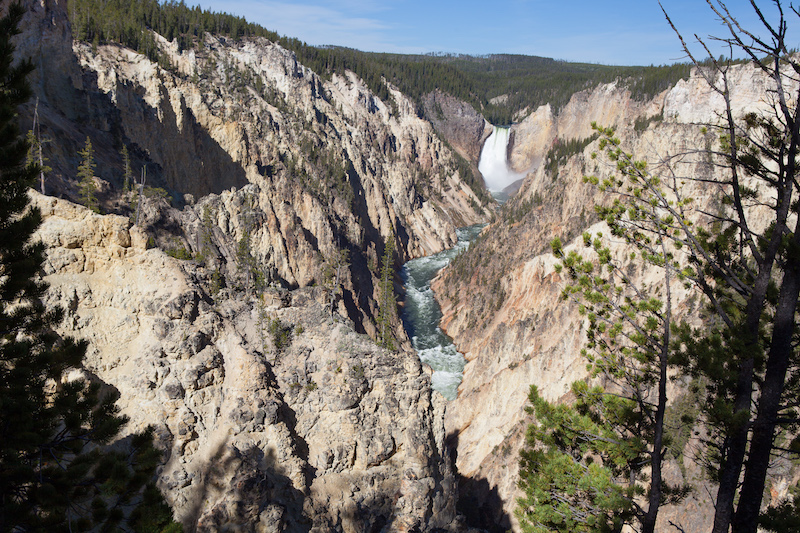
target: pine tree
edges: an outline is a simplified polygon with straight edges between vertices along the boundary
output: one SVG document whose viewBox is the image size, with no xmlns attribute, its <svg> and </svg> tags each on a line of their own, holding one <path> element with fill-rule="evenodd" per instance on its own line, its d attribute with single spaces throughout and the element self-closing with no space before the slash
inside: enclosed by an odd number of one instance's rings
<svg viewBox="0 0 800 533">
<path fill-rule="evenodd" d="M 392 332 L 392 323 L 393 319 L 396 314 L 396 303 L 394 291 L 394 235 L 386 240 L 384 253 L 381 264 L 380 275 L 380 286 L 379 313 L 377 322 L 378 330 L 378 340 L 379 344 L 388 350 L 395 350 L 395 344 L 394 336 Z"/>
<path fill-rule="evenodd" d="M 64 380 L 66 370 L 80 367 L 87 345 L 56 334 L 53 330 L 62 318 L 62 309 L 46 309 L 41 300 L 47 285 L 37 278 L 45 254 L 43 244 L 30 242 L 42 219 L 39 211 L 29 205 L 28 188 L 34 185 L 38 169 L 35 164 L 24 165 L 29 145 L 22 139 L 16 122 L 16 109 L 31 93 L 24 77 L 33 69 L 29 60 L 12 67 L 13 46 L 10 41 L 25 10 L 16 2 L 0 22 L 0 532 L 113 530 L 121 524 L 153 476 L 161 454 L 153 447 L 151 431 L 132 436 L 129 446 L 110 453 L 98 446 L 110 442 L 127 420 L 118 415 L 114 396 L 100 396 L 100 386 L 80 379 Z M 165 505 L 159 495 L 154 503 L 152 490 L 138 514 L 151 515 Z M 170 527 L 171 519 L 161 517 L 157 528 Z M 135 517 L 127 524 L 137 530 L 143 523 Z"/>
<path fill-rule="evenodd" d="M 520 485 L 526 496 L 519 499 L 517 513 L 523 531 L 541 533 L 555 531 L 563 533 L 617 532 L 634 517 L 633 498 L 638 495 L 635 486 L 625 482 L 625 477 L 631 474 L 631 466 L 637 458 L 640 462 L 646 445 L 640 438 L 626 439 L 621 436 L 611 421 L 599 413 L 621 414 L 631 408 L 628 401 L 607 394 L 600 388 L 589 388 L 581 381 L 571 387 L 577 399 L 574 405 L 554 405 L 540 398 L 537 387 L 532 386 L 528 397 L 534 407 L 528 411 L 536 414 L 538 424 L 531 424 L 526 431 L 526 446 L 521 452 Z"/>
<path fill-rule="evenodd" d="M 589 260 L 574 250 L 566 254 L 557 238 L 552 243 L 554 254 L 562 260 L 556 271 L 566 270 L 570 283 L 561 294 L 564 299 L 574 297 L 580 302 L 580 313 L 588 318 L 588 346 L 581 354 L 588 360 L 592 378 L 601 378 L 602 387 L 582 381 L 573 384 L 574 404 L 556 406 L 544 401 L 533 386 L 529 397 L 538 421 L 529 427 L 526 437 L 527 446 L 521 453 L 520 484 L 527 496 L 519 501 L 519 521 L 534 530 L 581 531 L 617 531 L 629 523 L 644 533 L 654 533 L 660 505 L 679 502 L 688 492 L 688 487 L 666 485 L 662 473 L 668 441 L 665 429 L 668 372 L 670 357 L 672 303 L 670 283 L 681 275 L 673 261 L 669 239 L 658 223 L 657 209 L 644 207 L 639 215 L 622 219 L 623 211 L 597 206 L 596 210 L 611 221 L 612 230 L 625 226 L 632 235 L 644 227 L 651 236 L 648 241 L 633 239 L 634 254 L 623 253 L 621 262 L 607 245 L 603 235 L 584 234 L 584 246 L 592 252 Z M 658 286 L 638 287 L 628 274 L 627 261 L 638 253 L 660 274 Z M 650 295 L 650 291 L 661 293 L 663 300 Z"/>
<path fill-rule="evenodd" d="M 236 258 L 239 271 L 243 277 L 243 288 L 248 292 L 253 289 L 256 275 L 257 262 L 252 252 L 251 242 L 250 244 L 251 235 L 249 230 L 245 229 L 241 237 L 237 243 L 236 252 Z"/>
<path fill-rule="evenodd" d="M 85 143 L 84 149 L 79 152 L 81 158 L 81 162 L 78 168 L 78 176 L 81 200 L 85 206 L 99 214 L 99 203 L 96 197 L 96 187 L 94 179 L 94 174 L 96 165 L 94 161 L 94 153 L 90 138 L 87 136 Z"/>
<path fill-rule="evenodd" d="M 26 156 L 25 164 L 28 166 L 34 165 L 37 163 L 36 150 L 37 141 L 36 136 L 33 130 L 29 130 L 26 135 L 26 142 L 29 147 Z"/>
<path fill-rule="evenodd" d="M 123 192 L 127 193 L 127 192 L 131 190 L 132 184 L 132 172 L 130 155 L 128 150 L 127 145 L 123 144 L 121 155 L 123 163 Z"/>
<path fill-rule="evenodd" d="M 616 239 L 638 248 L 640 258 L 672 271 L 703 303 L 703 327 L 673 323 L 668 357 L 675 369 L 700 383 L 699 419 L 703 426 L 701 449 L 695 455 L 717 486 L 713 533 L 755 533 L 761 526 L 780 531 L 798 520 L 798 503 L 789 500 L 762 513 L 768 471 L 776 456 L 795 461 L 800 451 L 798 404 L 800 393 L 800 352 L 797 348 L 800 299 L 800 191 L 797 178 L 800 155 L 800 87 L 797 82 L 800 62 L 787 41 L 787 21 L 780 1 L 774 2 L 775 23 L 755 3 L 751 2 L 767 38 L 743 28 L 732 16 L 723 2 L 709 0 L 708 4 L 730 34 L 719 41 L 744 54 L 765 79 L 762 110 L 738 116 L 731 97 L 732 58 L 721 57 L 698 63 L 681 37 L 684 48 L 708 86 L 724 105 L 717 119 L 702 129 L 709 147 L 700 161 L 714 163 L 720 168 L 710 176 L 678 175 L 669 164 L 654 171 L 622 149 L 612 130 L 600 128 L 602 148 L 616 168 L 616 174 L 601 180 L 590 175 L 587 179 L 615 198 L 612 205 L 597 212 Z M 706 198 L 720 199 L 715 205 L 696 207 L 685 185 L 692 182 Z M 584 516 L 597 507 L 590 498 L 567 498 L 575 513 Z M 556 463 L 523 458 L 536 467 L 525 472 L 537 498 L 536 470 Z M 594 422 L 624 423 L 626 418 L 614 412 L 611 418 L 590 418 Z M 624 521 L 628 508 L 616 508 L 604 517 Z M 569 434 L 553 431 L 554 441 L 559 447 L 568 442 Z M 558 427 L 564 421 L 541 410 L 550 427 Z M 581 456 L 588 461 L 602 455 L 595 450 Z M 591 414 L 594 404 L 579 408 L 579 414 Z M 636 306 L 628 314 L 632 319 L 642 313 Z M 596 495 L 591 481 L 581 487 Z M 591 280 L 596 274 L 587 270 L 581 274 Z M 650 496 L 657 481 L 649 482 Z M 710 49 L 700 40 L 705 55 Z M 592 297 L 591 305 L 603 300 Z"/>
<path fill-rule="evenodd" d="M 255 206 L 255 196 L 248 195 L 243 198 L 242 215 L 242 234 L 237 244 L 236 251 L 236 258 L 238 269 L 243 279 L 243 288 L 248 294 L 252 291 L 261 292 L 266 288 L 269 282 L 268 276 L 257 257 L 254 255 L 251 240 L 258 215 Z"/>
<path fill-rule="evenodd" d="M 718 146 L 708 154 L 709 159 L 726 170 L 726 177 L 705 184 L 710 196 L 723 200 L 718 212 L 711 213 L 714 227 L 708 231 L 681 229 L 695 272 L 694 278 L 715 318 L 710 327 L 698 331 L 686 326 L 681 329 L 683 364 L 708 382 L 704 416 L 710 435 L 708 443 L 711 472 L 718 484 L 713 533 L 754 533 L 758 530 L 768 471 L 777 453 L 797 459 L 800 439 L 788 443 L 785 434 L 797 435 L 800 355 L 796 345 L 800 287 L 800 188 L 797 177 L 800 154 L 800 88 L 797 83 L 800 62 L 787 34 L 788 22 L 781 0 L 775 0 L 769 12 L 750 2 L 761 29 L 748 30 L 734 18 L 724 2 L 708 0 L 709 7 L 728 32 L 727 37 L 709 39 L 722 42 L 730 54 L 741 53 L 764 78 L 763 111 L 737 116 L 732 105 L 730 77 L 733 61 L 730 57 L 713 58 L 706 43 L 700 39 L 701 53 L 712 57 L 701 65 L 667 15 L 667 19 L 710 90 L 724 103 L 719 121 L 706 125 Z M 681 211 L 665 206 L 680 221 Z M 800 12 L 790 4 L 791 19 Z"/>
</svg>

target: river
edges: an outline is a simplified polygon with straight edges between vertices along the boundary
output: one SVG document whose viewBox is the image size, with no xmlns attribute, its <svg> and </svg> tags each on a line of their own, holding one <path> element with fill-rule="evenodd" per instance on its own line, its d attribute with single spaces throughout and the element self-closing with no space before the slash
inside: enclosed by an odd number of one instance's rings
<svg viewBox="0 0 800 533">
<path fill-rule="evenodd" d="M 407 332 L 422 362 L 433 368 L 432 387 L 449 400 L 455 399 L 462 376 L 465 361 L 463 357 L 456 349 L 451 340 L 439 327 L 442 312 L 431 288 L 431 281 L 453 258 L 468 247 L 470 242 L 478 235 L 485 224 L 479 224 L 457 230 L 458 242 L 453 248 L 436 254 L 408 261 L 400 271 L 406 290 L 406 296 L 402 317 Z"/>
</svg>

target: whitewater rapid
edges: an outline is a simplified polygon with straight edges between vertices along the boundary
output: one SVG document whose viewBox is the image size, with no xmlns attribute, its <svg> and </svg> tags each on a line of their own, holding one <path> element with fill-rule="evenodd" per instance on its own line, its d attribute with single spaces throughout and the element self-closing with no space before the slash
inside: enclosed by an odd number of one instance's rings
<svg viewBox="0 0 800 533">
<path fill-rule="evenodd" d="M 439 324 L 442 314 L 431 287 L 431 281 L 451 260 L 468 247 L 470 242 L 478 235 L 485 224 L 480 224 L 457 230 L 458 242 L 453 248 L 433 255 L 409 261 L 402 267 L 401 274 L 406 290 L 406 295 L 402 317 L 407 332 L 422 362 L 433 368 L 432 387 L 449 400 L 455 399 L 462 377 L 465 361 L 462 355 L 457 351 L 450 338 L 440 329 Z"/>
<path fill-rule="evenodd" d="M 501 191 L 518 180 L 524 178 L 524 174 L 514 172 L 509 168 L 507 160 L 507 151 L 511 132 L 510 128 L 495 126 L 492 133 L 485 142 L 482 148 L 478 168 L 483 176 L 486 188 L 493 192 Z"/>
</svg>

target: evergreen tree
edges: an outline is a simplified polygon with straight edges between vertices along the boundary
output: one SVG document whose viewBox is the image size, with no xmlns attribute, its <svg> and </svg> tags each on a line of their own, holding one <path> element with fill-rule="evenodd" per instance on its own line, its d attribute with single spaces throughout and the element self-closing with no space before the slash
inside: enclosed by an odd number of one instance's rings
<svg viewBox="0 0 800 533">
<path fill-rule="evenodd" d="M 131 190 L 133 177 L 131 163 L 130 155 L 127 147 L 124 143 L 121 152 L 121 156 L 123 164 L 123 191 L 126 193 Z"/>
<path fill-rule="evenodd" d="M 669 487 L 663 480 L 662 469 L 668 443 L 665 427 L 667 404 L 667 374 L 670 357 L 672 303 L 670 282 L 683 275 L 674 264 L 668 237 L 658 223 L 658 212 L 652 206 L 638 216 L 612 221 L 612 228 L 633 225 L 627 230 L 635 233 L 641 226 L 652 235 L 649 241 L 633 240 L 634 245 L 649 264 L 661 272 L 659 286 L 637 287 L 626 268 L 627 252 L 620 262 L 607 246 L 602 235 L 584 234 L 584 245 L 591 250 L 590 260 L 573 251 L 566 255 L 558 238 L 553 243 L 554 254 L 563 261 L 556 270 L 566 269 L 571 283 L 563 290 L 563 299 L 576 296 L 580 303 L 580 313 L 588 318 L 588 347 L 581 353 L 588 360 L 592 378 L 601 378 L 602 386 L 590 386 L 584 381 L 574 383 L 571 389 L 576 399 L 573 405 L 552 405 L 541 398 L 534 386 L 529 396 L 539 423 L 529 427 L 526 437 L 528 447 L 522 451 L 520 482 L 526 493 L 517 512 L 521 522 L 533 530 L 582 531 L 618 531 L 626 524 L 636 524 L 643 533 L 654 533 L 660 505 L 679 502 L 688 492 L 688 487 Z M 608 209 L 597 206 L 598 213 L 613 218 Z M 661 294 L 663 300 L 649 295 L 650 291 Z"/>
<path fill-rule="evenodd" d="M 33 130 L 29 130 L 26 135 L 26 142 L 29 148 L 28 149 L 25 162 L 26 166 L 36 165 L 37 163 L 36 151 L 37 141 L 36 136 Z"/>
<path fill-rule="evenodd" d="M 655 173 L 622 149 L 612 130 L 600 128 L 602 149 L 616 167 L 616 174 L 604 179 L 586 178 L 614 197 L 613 204 L 597 211 L 616 238 L 638 248 L 640 257 L 677 275 L 704 300 L 704 325 L 700 328 L 680 323 L 662 331 L 673 338 L 668 343 L 670 364 L 701 384 L 700 418 L 704 428 L 703 450 L 697 456 L 717 485 L 713 533 L 755 533 L 761 524 L 773 530 L 797 521 L 797 505 L 788 501 L 761 514 L 768 470 L 777 454 L 796 460 L 800 444 L 797 434 L 800 357 L 797 347 L 798 301 L 800 293 L 800 209 L 797 173 L 800 151 L 800 89 L 796 77 L 800 63 L 786 41 L 787 24 L 780 1 L 773 2 L 777 18 L 773 24 L 754 2 L 750 2 L 768 37 L 763 38 L 739 25 L 722 2 L 707 2 L 731 34 L 722 41 L 745 54 L 765 78 L 764 111 L 737 116 L 731 102 L 732 60 L 723 57 L 698 64 L 697 72 L 724 104 L 718 121 L 706 125 L 705 133 L 709 148 L 700 161 L 714 163 L 721 168 L 711 176 L 676 175 L 668 164 Z M 591 498 L 573 499 L 565 492 L 574 512 L 585 516 L 599 507 L 607 511 L 600 522 L 612 529 L 630 513 L 627 507 L 598 506 Z M 602 467 L 618 467 L 612 456 L 608 462 L 601 452 L 569 445 L 570 434 L 555 430 L 544 435 L 586 461 L 601 459 Z M 591 414 L 598 404 L 582 405 L 579 394 L 578 414 L 589 414 L 591 422 L 625 423 L 626 417 L 605 408 L 602 418 Z M 684 185 L 693 181 L 705 197 L 721 199 L 716 205 L 696 208 Z M 523 456 L 523 467 L 529 466 L 524 482 L 555 462 L 536 461 Z M 562 427 L 562 420 L 541 409 L 545 427 Z M 595 497 L 605 486 L 592 479 L 580 487 Z M 634 484 L 649 488 L 651 507 L 656 482 L 654 469 L 652 481 Z M 638 305 L 623 313 L 631 317 L 642 314 Z M 605 302 L 599 295 L 592 295 L 590 305 Z M 616 349 L 622 354 L 631 344 L 619 343 Z M 635 347 L 642 337 L 628 337 Z M 595 274 L 585 270 L 581 275 L 591 279 Z M 613 323 L 605 330 L 618 335 Z M 597 433 L 607 425 L 585 430 Z M 527 485 L 536 491 L 538 479 Z M 557 514 L 564 508 L 547 507 Z M 701 42 L 705 55 L 710 50 Z"/>
<path fill-rule="evenodd" d="M 379 314 L 377 322 L 378 330 L 378 343 L 388 350 L 395 350 L 395 342 L 392 330 L 392 322 L 396 312 L 396 301 L 394 291 L 394 236 L 392 235 L 386 241 L 384 253 L 381 264 L 380 273 L 380 281 Z"/>
<path fill-rule="evenodd" d="M 739 52 L 768 80 L 761 100 L 768 106 L 763 112 L 736 116 L 731 103 L 731 58 L 714 59 L 701 39 L 702 52 L 713 58 L 696 70 L 724 104 L 719 122 L 707 124 L 719 147 L 709 152 L 710 160 L 727 169 L 726 177 L 706 184 L 710 197 L 723 199 L 722 205 L 712 217 L 713 227 L 707 230 L 680 227 L 695 272 L 693 279 L 702 292 L 714 317 L 710 331 L 681 327 L 682 364 L 708 382 L 704 417 L 710 430 L 710 469 L 719 486 L 715 501 L 714 533 L 755 533 L 758 529 L 768 470 L 776 453 L 787 453 L 796 460 L 800 442 L 788 443 L 781 433 L 797 434 L 800 357 L 797 347 L 798 299 L 800 295 L 800 186 L 797 179 L 800 150 L 800 89 L 796 78 L 800 63 L 787 35 L 787 22 L 781 0 L 773 1 L 772 15 L 750 1 L 765 37 L 740 25 L 721 0 L 707 2 L 729 33 L 726 38 L 712 38 Z M 691 61 L 701 66 L 668 16 Z M 679 222 L 683 220 L 681 209 L 666 206 Z M 790 5 L 790 10 L 796 17 L 799 11 Z"/>
<path fill-rule="evenodd" d="M 236 257 L 239 270 L 243 277 L 243 283 L 244 289 L 248 292 L 252 289 L 255 278 L 255 271 L 257 267 L 257 263 L 255 258 L 252 253 L 252 249 L 250 241 L 251 236 L 249 230 L 245 230 L 237 243 L 236 252 Z"/>
<path fill-rule="evenodd" d="M 631 408 L 627 399 L 611 402 L 615 398 L 599 388 L 588 388 L 585 383 L 577 382 L 571 387 L 577 398 L 575 405 L 554 405 L 540 398 L 537 387 L 532 386 L 529 395 L 538 423 L 529 425 L 526 434 L 526 447 L 521 452 L 520 485 L 526 496 L 519 499 L 516 513 L 525 532 L 541 533 L 555 531 L 562 533 L 617 532 L 634 517 L 633 498 L 639 495 L 635 486 L 625 482 L 625 476 L 631 474 L 632 460 L 641 459 L 646 444 L 640 438 L 626 439 L 619 435 L 613 423 L 600 414 L 604 408 L 611 408 L 610 413 L 619 414 Z"/>
<path fill-rule="evenodd" d="M 15 109 L 30 96 L 25 77 L 33 69 L 29 60 L 12 67 L 13 46 L 10 41 L 25 10 L 16 2 L 0 22 L 0 532 L 113 530 L 119 527 L 147 484 L 151 482 L 160 454 L 153 446 L 151 431 L 131 437 L 129 447 L 107 453 L 99 446 L 112 440 L 126 420 L 118 415 L 113 396 L 100 396 L 100 385 L 64 378 L 67 370 L 80 367 L 87 344 L 59 336 L 52 330 L 62 317 L 61 309 L 46 309 L 41 300 L 47 285 L 38 279 L 44 252 L 43 244 L 30 241 L 42 218 L 39 211 L 29 205 L 28 190 L 35 182 L 38 166 L 24 163 L 29 146 L 20 136 Z M 151 487 L 138 515 L 153 515 L 164 508 L 163 498 L 153 496 Z M 159 519 L 155 530 L 175 526 L 168 515 Z M 134 515 L 128 525 L 138 531 L 148 525 Z"/>
<path fill-rule="evenodd" d="M 90 138 L 87 136 L 84 149 L 79 152 L 81 159 L 77 175 L 79 182 L 81 200 L 85 206 L 99 214 L 99 203 L 96 197 L 96 187 L 94 179 L 94 174 L 96 165 L 94 161 L 94 153 Z"/>
<path fill-rule="evenodd" d="M 254 198 L 249 195 L 244 198 L 243 204 L 242 225 L 242 235 L 237 243 L 236 252 L 236 258 L 239 271 L 243 278 L 244 288 L 248 294 L 251 290 L 260 291 L 264 289 L 268 282 L 258 260 L 253 253 L 253 249 L 251 244 L 252 230 L 254 226 L 255 215 L 254 208 Z"/>
</svg>

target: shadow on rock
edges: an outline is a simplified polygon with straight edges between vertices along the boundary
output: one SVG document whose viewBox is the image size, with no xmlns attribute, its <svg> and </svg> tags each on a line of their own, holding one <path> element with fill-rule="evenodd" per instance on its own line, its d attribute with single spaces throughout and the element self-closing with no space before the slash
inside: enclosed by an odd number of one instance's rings
<svg viewBox="0 0 800 533">
<path fill-rule="evenodd" d="M 303 511 L 305 496 L 285 474 L 277 459 L 273 449 L 263 450 L 255 446 L 240 450 L 225 439 L 214 448 L 193 494 L 192 510 L 183 523 L 187 531 L 194 532 L 239 531 L 254 531 L 307 533 L 311 528 L 311 523 L 305 519 Z"/>
<path fill-rule="evenodd" d="M 503 533 L 511 529 L 511 523 L 510 516 L 504 511 L 504 501 L 499 495 L 497 487 L 492 485 L 485 478 L 476 478 L 465 476 L 457 472 L 458 493 L 457 512 L 466 518 L 466 522 L 470 527 L 483 529 L 490 533 Z M 452 454 L 453 464 L 457 464 L 458 434 L 452 433 L 447 436 L 446 445 Z"/>
</svg>

